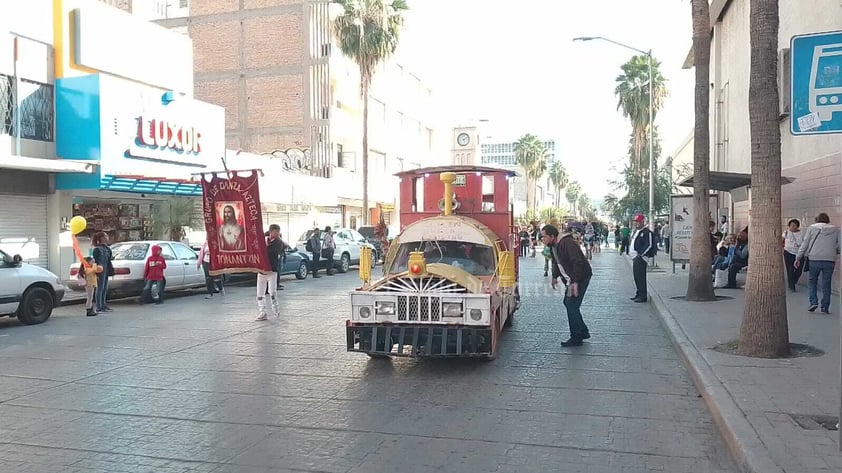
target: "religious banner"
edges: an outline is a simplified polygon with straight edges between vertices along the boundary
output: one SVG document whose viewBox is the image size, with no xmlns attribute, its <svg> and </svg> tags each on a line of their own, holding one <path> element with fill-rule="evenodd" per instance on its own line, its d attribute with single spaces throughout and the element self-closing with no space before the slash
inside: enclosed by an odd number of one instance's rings
<svg viewBox="0 0 842 473">
<path fill-rule="evenodd" d="M 225 273 L 266 272 L 270 271 L 259 196 L 258 171 L 251 171 L 249 177 L 243 177 L 236 170 L 228 173 L 212 174 L 209 181 L 202 175 L 203 203 L 203 211 L 208 247 L 211 257 L 209 274 L 216 276 Z"/>
</svg>

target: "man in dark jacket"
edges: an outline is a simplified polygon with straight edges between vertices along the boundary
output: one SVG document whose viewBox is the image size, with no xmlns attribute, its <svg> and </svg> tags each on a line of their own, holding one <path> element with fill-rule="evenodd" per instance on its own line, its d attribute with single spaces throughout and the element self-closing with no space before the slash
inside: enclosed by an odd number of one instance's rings
<svg viewBox="0 0 842 473">
<path fill-rule="evenodd" d="M 656 241 L 652 232 L 645 226 L 643 214 L 636 214 L 633 220 L 637 229 L 631 241 L 633 261 L 633 275 L 636 287 L 636 295 L 630 299 L 635 302 L 647 302 L 648 298 L 647 281 L 647 277 L 646 273 L 648 265 L 646 259 L 655 256 L 656 250 Z"/>
<path fill-rule="evenodd" d="M 552 225 L 545 225 L 542 230 L 542 242 L 549 247 L 552 263 L 552 288 L 557 289 L 559 277 L 566 288 L 563 304 L 566 308 L 570 333 L 570 338 L 560 344 L 565 347 L 581 346 L 584 340 L 590 338 L 589 329 L 583 320 L 580 308 L 592 276 L 592 269 L 579 244 L 569 233 L 560 235 L 558 229 Z"/>
<path fill-rule="evenodd" d="M 283 244 L 280 238 L 280 227 L 273 223 L 269 228 L 267 239 L 267 256 L 271 271 L 265 274 L 258 272 L 257 279 L 257 301 L 259 312 L 256 320 L 260 321 L 267 320 L 267 310 L 265 298 L 268 291 L 271 303 L 271 307 L 268 308 L 275 317 L 279 317 L 279 305 L 277 301 L 277 283 L 279 267 L 281 263 L 281 258 L 283 254 Z"/>
</svg>

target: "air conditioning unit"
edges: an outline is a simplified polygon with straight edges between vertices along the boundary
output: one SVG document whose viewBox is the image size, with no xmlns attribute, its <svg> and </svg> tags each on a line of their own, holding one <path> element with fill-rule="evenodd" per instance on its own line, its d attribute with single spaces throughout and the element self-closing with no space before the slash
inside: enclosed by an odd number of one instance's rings
<svg viewBox="0 0 842 473">
<path fill-rule="evenodd" d="M 778 54 L 778 78 L 779 100 L 779 119 L 783 119 L 789 116 L 791 112 L 790 108 L 791 106 L 791 56 L 789 48 L 782 48 Z"/>
</svg>

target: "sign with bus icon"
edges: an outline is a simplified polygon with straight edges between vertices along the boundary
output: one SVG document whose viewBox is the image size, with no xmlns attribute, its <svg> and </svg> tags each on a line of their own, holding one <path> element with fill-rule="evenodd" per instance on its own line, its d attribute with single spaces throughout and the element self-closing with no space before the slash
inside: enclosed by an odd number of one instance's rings
<svg viewBox="0 0 842 473">
<path fill-rule="evenodd" d="M 825 134 L 842 132 L 842 32 L 829 32 L 794 36 L 791 41 L 791 134 L 796 135 Z"/>
</svg>

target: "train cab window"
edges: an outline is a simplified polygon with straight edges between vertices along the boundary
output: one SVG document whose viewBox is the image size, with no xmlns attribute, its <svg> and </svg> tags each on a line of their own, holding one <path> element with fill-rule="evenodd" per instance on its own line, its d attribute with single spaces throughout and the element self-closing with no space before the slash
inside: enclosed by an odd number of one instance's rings
<svg viewBox="0 0 842 473">
<path fill-rule="evenodd" d="M 414 177 L 413 180 L 413 199 L 412 206 L 413 212 L 424 212 L 424 186 L 425 184 L 424 177 Z"/>
<path fill-rule="evenodd" d="M 483 175 L 481 187 L 482 191 L 482 212 L 495 212 L 494 199 L 494 181 L 495 177 L 492 175 Z"/>
<path fill-rule="evenodd" d="M 458 267 L 475 276 L 490 276 L 494 274 L 496 263 L 493 248 L 489 246 L 459 241 L 428 241 L 424 242 L 409 242 L 401 244 L 387 273 L 394 274 L 406 271 L 410 252 L 422 250 L 427 264 L 439 263 Z"/>
</svg>

